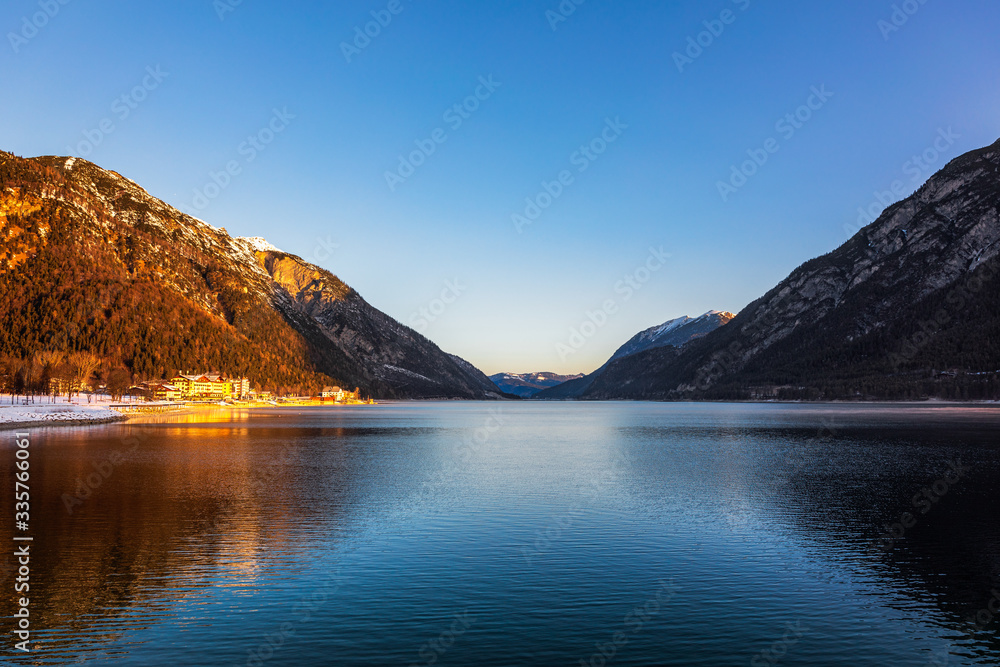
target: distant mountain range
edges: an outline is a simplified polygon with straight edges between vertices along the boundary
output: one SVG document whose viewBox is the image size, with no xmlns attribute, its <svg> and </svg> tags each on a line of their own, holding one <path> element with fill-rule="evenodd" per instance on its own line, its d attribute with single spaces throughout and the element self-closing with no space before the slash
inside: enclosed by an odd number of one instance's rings
<svg viewBox="0 0 1000 667">
<path fill-rule="evenodd" d="M 574 375 L 561 375 L 549 372 L 529 373 L 522 374 L 500 373 L 488 377 L 503 391 L 524 398 L 529 398 L 547 388 L 553 387 L 568 381 L 583 377 L 582 374 Z"/>
<path fill-rule="evenodd" d="M 95 352 L 106 364 L 124 366 L 137 379 L 163 378 L 181 369 L 216 370 L 249 377 L 255 385 L 283 393 L 313 393 L 329 383 L 361 388 L 365 394 L 385 398 L 500 398 L 500 391 L 481 371 L 376 309 L 332 273 L 258 239 L 235 238 L 156 199 L 130 180 L 81 159 L 54 157 L 24 159 L 0 151 L 0 354 L 24 359 L 41 350 Z"/>
<path fill-rule="evenodd" d="M 619 348 L 605 364 L 591 374 L 570 379 L 562 384 L 537 393 L 533 396 L 540 399 L 558 399 L 579 398 L 589 394 L 592 384 L 607 373 L 610 366 L 613 371 L 620 366 L 619 361 L 632 357 L 646 351 L 667 348 L 670 354 L 689 343 L 710 333 L 732 320 L 735 315 L 725 311 L 710 311 L 697 318 L 693 318 L 686 316 L 668 321 L 639 333 Z M 627 377 L 621 377 L 620 381 L 627 385 L 629 381 Z"/>
<path fill-rule="evenodd" d="M 774 288 L 740 312 L 731 322 L 682 346 L 627 347 L 593 375 L 538 393 L 537 398 L 694 400 L 745 399 L 911 399 L 931 397 L 954 399 L 1000 399 L 1000 141 L 954 159 L 911 196 L 887 208 L 878 218 L 833 252 L 805 263 Z"/>
</svg>

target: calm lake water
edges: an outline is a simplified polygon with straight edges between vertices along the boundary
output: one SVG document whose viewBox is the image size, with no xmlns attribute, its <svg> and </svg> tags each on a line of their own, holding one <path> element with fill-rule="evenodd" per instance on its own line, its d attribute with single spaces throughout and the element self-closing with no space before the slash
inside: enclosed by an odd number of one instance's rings
<svg viewBox="0 0 1000 667">
<path fill-rule="evenodd" d="M 83 428 L 32 428 L 31 616 L 35 651 L 29 655 L 12 652 L 13 557 L 0 557 L 5 643 L 0 652 L 7 664 L 234 665 L 959 665 L 1000 664 L 1000 603 L 990 599 L 1000 582 L 1000 409 L 967 407 L 581 403 L 402 403 L 354 408 L 214 412 L 198 424 L 177 416 L 150 423 Z M 0 433 L 1 539 L 12 545 L 14 442 L 10 431 Z M 899 539 L 883 540 L 887 525 Z"/>
</svg>

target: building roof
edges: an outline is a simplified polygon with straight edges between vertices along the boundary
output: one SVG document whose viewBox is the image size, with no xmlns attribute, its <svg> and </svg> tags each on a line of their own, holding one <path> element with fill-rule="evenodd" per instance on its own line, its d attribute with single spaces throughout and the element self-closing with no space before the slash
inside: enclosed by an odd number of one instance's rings
<svg viewBox="0 0 1000 667">
<path fill-rule="evenodd" d="M 219 373 L 209 373 L 207 374 L 180 374 L 176 377 L 198 382 L 216 382 L 225 381 Z"/>
</svg>

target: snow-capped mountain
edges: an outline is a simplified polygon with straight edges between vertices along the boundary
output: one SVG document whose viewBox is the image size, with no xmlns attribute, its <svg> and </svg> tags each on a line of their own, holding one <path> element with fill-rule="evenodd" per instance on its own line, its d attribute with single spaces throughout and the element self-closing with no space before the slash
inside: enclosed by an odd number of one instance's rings
<svg viewBox="0 0 1000 667">
<path fill-rule="evenodd" d="M 641 332 L 624 344 L 615 352 L 610 361 L 634 354 L 650 348 L 668 346 L 681 347 L 692 340 L 705 335 L 727 323 L 735 317 L 734 313 L 712 310 L 697 318 L 693 318 L 686 316 L 669 321 Z"/>
<path fill-rule="evenodd" d="M 548 372 L 526 373 L 521 374 L 505 373 L 496 374 L 489 377 L 499 388 L 505 392 L 526 398 L 530 397 L 547 388 L 553 387 L 568 381 L 583 377 L 583 374 L 571 375 L 564 375 Z"/>
<path fill-rule="evenodd" d="M 557 399 L 578 398 L 584 395 L 590 388 L 592 383 L 612 364 L 646 351 L 661 348 L 678 349 L 726 324 L 735 317 L 731 312 L 712 310 L 697 318 L 685 316 L 671 320 L 641 332 L 620 347 L 608 361 L 598 369 L 590 374 L 569 379 L 562 383 L 535 393 L 534 397 L 542 399 Z"/>
</svg>

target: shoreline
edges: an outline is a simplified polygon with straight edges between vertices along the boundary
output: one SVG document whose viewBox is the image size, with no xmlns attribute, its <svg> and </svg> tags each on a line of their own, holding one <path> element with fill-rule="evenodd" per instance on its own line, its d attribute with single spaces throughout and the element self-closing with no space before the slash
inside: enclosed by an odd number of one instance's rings
<svg viewBox="0 0 1000 667">
<path fill-rule="evenodd" d="M 5 405 L 0 406 L 0 431 L 53 426 L 89 426 L 120 422 L 129 419 L 126 415 L 105 406 L 66 404 Z"/>
<path fill-rule="evenodd" d="M 541 403 L 646 403 L 669 404 L 701 404 L 796 405 L 886 405 L 957 406 L 1000 406 L 1000 400 L 969 400 L 961 401 L 938 399 L 934 398 L 918 400 L 842 400 L 834 399 L 823 401 L 761 399 L 757 400 L 668 400 L 646 399 L 592 399 L 548 398 L 538 399 L 528 398 L 521 400 L 528 403 L 536 402 Z"/>
<path fill-rule="evenodd" d="M 222 405 L 214 403 L 198 404 L 176 404 L 176 409 L 161 411 L 143 411 L 140 404 L 136 404 L 136 412 L 119 412 L 113 409 L 81 406 L 28 406 L 29 411 L 20 412 L 26 419 L 2 420 L 5 411 L 17 412 L 18 406 L 0 406 L 0 432 L 22 429 L 66 426 L 70 427 L 93 426 L 121 423 L 154 423 L 164 418 L 187 417 L 214 410 L 289 410 L 320 407 L 335 408 L 358 407 L 369 404 L 295 404 L 281 405 L 265 404 L 243 405 Z M 769 400 L 753 401 L 676 401 L 630 400 L 527 399 L 516 402 L 521 404 L 586 403 L 623 403 L 688 404 L 777 405 L 857 407 L 883 406 L 934 407 L 964 407 L 975 408 L 1000 407 L 1000 401 L 993 400 L 967 401 L 950 401 L 935 399 L 903 401 L 786 401 Z M 387 401 L 381 404 L 402 404 L 455 403 L 456 399 L 403 399 Z M 459 400 L 463 403 L 497 403 L 498 401 Z M 50 414 L 49 418 L 32 418 Z M 91 416 L 87 413 L 100 413 Z"/>
<path fill-rule="evenodd" d="M 30 428 L 49 427 L 62 427 L 60 426 L 72 427 L 104 425 L 128 421 L 129 417 L 124 414 L 119 417 L 112 417 L 100 419 L 75 419 L 22 421 L 0 422 L 0 432 Z"/>
</svg>

